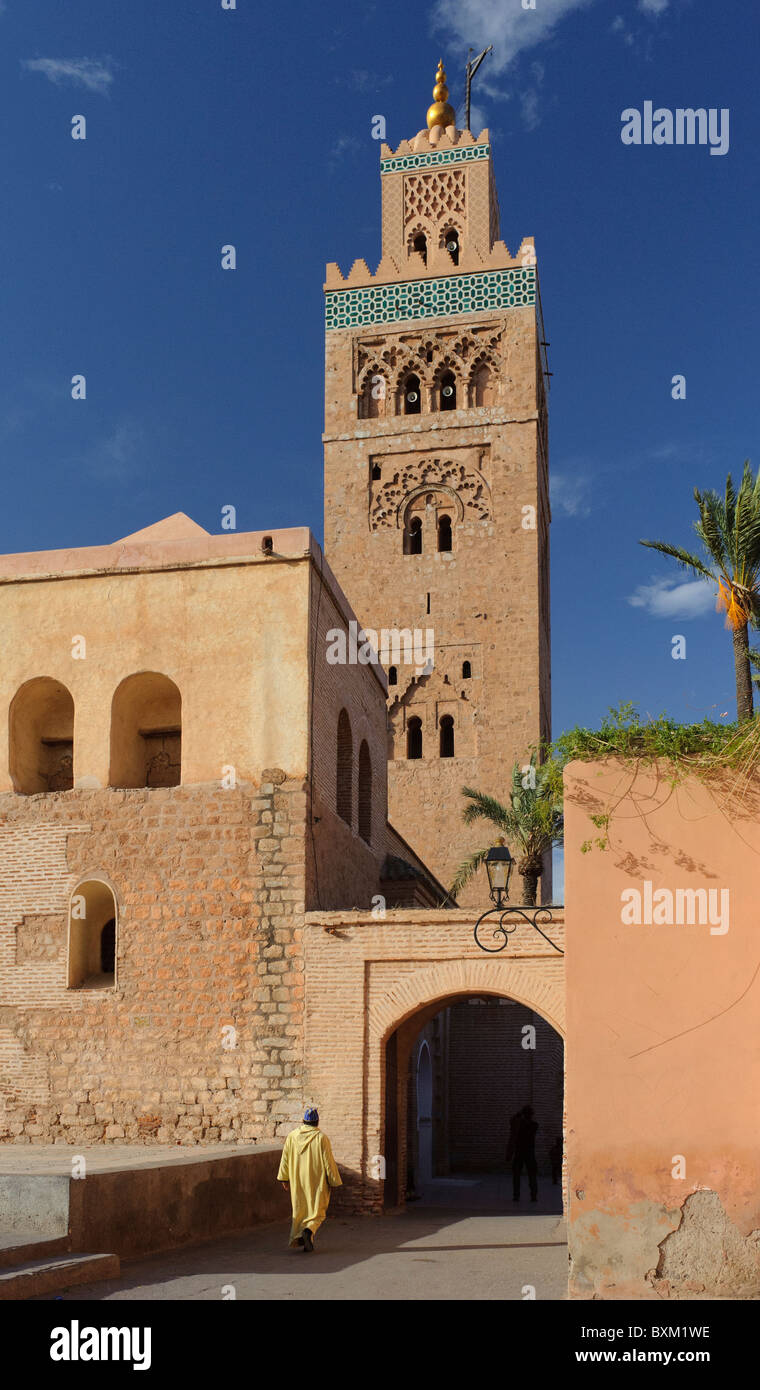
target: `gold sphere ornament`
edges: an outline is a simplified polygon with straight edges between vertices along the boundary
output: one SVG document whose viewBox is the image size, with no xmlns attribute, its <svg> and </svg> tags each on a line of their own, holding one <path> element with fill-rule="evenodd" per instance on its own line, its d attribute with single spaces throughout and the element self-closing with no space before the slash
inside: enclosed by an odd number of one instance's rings
<svg viewBox="0 0 760 1390">
<path fill-rule="evenodd" d="M 442 59 L 439 63 L 433 92 L 434 102 L 429 108 L 427 114 L 427 124 L 429 131 L 438 126 L 445 128 L 455 125 L 456 119 L 454 110 L 448 101 L 449 92 L 446 83 L 446 76 Z"/>
</svg>

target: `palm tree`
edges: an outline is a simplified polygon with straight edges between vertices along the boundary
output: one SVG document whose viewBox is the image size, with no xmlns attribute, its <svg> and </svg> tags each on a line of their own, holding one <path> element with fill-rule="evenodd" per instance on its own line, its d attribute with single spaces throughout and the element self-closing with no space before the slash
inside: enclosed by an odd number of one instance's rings
<svg viewBox="0 0 760 1390">
<path fill-rule="evenodd" d="M 716 583 L 718 587 L 717 611 L 725 611 L 727 626 L 733 634 L 737 708 L 739 721 L 750 719 L 753 713 L 753 698 L 748 626 L 757 626 L 760 619 L 760 470 L 754 479 L 747 459 L 738 494 L 728 474 L 724 499 L 712 490 L 702 493 L 695 487 L 694 494 L 700 518 L 693 524 L 706 555 L 703 559 L 681 547 L 661 542 L 642 540 L 641 544 L 673 557 L 681 567 L 698 576 Z"/>
<path fill-rule="evenodd" d="M 518 763 L 513 766 L 511 788 L 508 805 L 466 786 L 461 791 L 471 802 L 463 809 L 463 820 L 468 826 L 480 818 L 491 822 L 519 853 L 517 868 L 523 880 L 525 905 L 536 905 L 538 880 L 542 873 L 544 853 L 562 840 L 563 824 L 561 793 L 552 765 L 547 763 L 536 768 L 534 753 L 528 766 L 521 768 Z M 487 856 L 489 845 L 473 854 L 460 865 L 451 888 L 451 896 L 456 896 L 472 878 Z"/>
</svg>

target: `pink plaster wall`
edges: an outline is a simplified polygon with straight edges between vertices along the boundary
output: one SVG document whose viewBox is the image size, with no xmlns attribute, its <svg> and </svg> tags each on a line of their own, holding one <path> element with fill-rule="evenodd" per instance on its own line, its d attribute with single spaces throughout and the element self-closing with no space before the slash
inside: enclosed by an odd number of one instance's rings
<svg viewBox="0 0 760 1390">
<path fill-rule="evenodd" d="M 673 787 L 667 766 L 646 769 L 611 760 L 603 763 L 572 763 L 566 772 L 567 1086 L 570 1253 L 574 1296 L 633 1297 L 744 1295 L 747 1287 L 760 1292 L 759 1240 L 745 1239 L 760 1226 L 760 793 L 744 788 L 743 803 L 730 779 L 710 788 L 695 778 Z M 657 889 L 708 889 L 728 889 L 728 931 L 711 933 L 710 925 L 625 925 L 621 919 L 623 890 L 635 888 L 644 893 L 647 880 Z M 609 847 L 581 853 L 581 843 L 605 834 L 590 822 L 590 815 L 610 812 Z M 678 1154 L 685 1160 L 685 1178 L 671 1175 Z"/>
</svg>

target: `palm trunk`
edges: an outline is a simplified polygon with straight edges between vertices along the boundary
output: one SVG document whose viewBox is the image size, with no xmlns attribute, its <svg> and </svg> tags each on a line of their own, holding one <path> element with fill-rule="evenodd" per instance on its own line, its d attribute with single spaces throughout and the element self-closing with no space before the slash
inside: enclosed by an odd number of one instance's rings
<svg viewBox="0 0 760 1390">
<path fill-rule="evenodd" d="M 733 632 L 736 687 L 737 715 L 740 722 L 751 719 L 753 714 L 753 695 L 751 675 L 751 666 L 749 658 L 749 648 L 748 624 Z"/>
<path fill-rule="evenodd" d="M 529 872 L 521 875 L 524 887 L 523 892 L 523 901 L 525 906 L 536 906 L 536 901 L 539 875 L 534 872 Z"/>
</svg>

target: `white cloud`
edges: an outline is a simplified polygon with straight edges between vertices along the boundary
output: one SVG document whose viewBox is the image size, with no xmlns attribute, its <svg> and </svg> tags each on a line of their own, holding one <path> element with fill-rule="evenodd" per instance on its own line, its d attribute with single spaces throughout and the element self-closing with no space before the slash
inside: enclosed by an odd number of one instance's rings
<svg viewBox="0 0 760 1390">
<path fill-rule="evenodd" d="M 54 85 L 69 85 L 80 86 L 97 93 L 107 95 L 113 79 L 110 59 L 100 60 L 87 58 L 67 59 L 39 58 L 41 59 L 22 60 L 22 66 L 30 71 L 43 73 Z"/>
<path fill-rule="evenodd" d="M 552 512 L 572 517 L 587 517 L 591 513 L 590 498 L 590 480 L 586 475 L 580 474 L 567 475 L 555 471 L 550 474 L 550 493 Z"/>
<path fill-rule="evenodd" d="M 652 617 L 661 618 L 695 619 L 715 611 L 716 586 L 708 580 L 694 580 L 680 581 L 672 576 L 655 580 L 649 585 L 640 585 L 628 599 L 630 606 L 644 608 Z"/>
<path fill-rule="evenodd" d="M 622 16 L 617 15 L 610 27 L 610 32 L 620 35 L 623 41 L 629 46 L 633 46 L 635 42 L 632 32 L 628 29 Z"/>
<path fill-rule="evenodd" d="M 657 16 L 662 13 L 668 8 L 669 0 L 639 0 L 639 8 L 645 13 Z"/>
<path fill-rule="evenodd" d="M 493 43 L 494 51 L 486 61 L 489 73 L 502 73 L 509 67 L 518 54 L 535 46 L 551 35 L 557 24 L 569 14 L 588 7 L 595 0 L 537 0 L 535 9 L 523 9 L 518 0 L 434 0 L 432 20 L 433 31 L 446 34 L 465 51 L 470 45 L 479 50 Z"/>
</svg>

